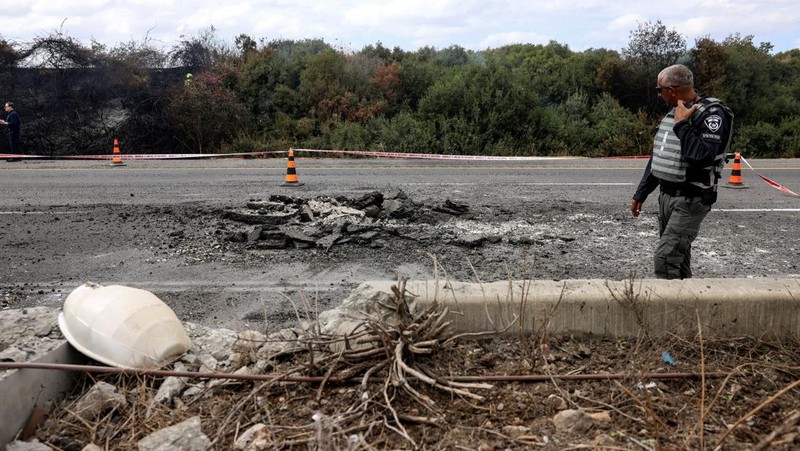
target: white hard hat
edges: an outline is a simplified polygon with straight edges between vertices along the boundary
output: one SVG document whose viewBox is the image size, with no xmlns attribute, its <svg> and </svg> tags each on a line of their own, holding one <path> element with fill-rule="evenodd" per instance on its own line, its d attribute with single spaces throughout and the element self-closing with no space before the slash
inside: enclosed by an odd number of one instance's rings
<svg viewBox="0 0 800 451">
<path fill-rule="evenodd" d="M 62 312 L 59 316 L 59 327 L 68 342 L 86 356 L 111 366 L 130 369 L 150 369 L 159 368 L 175 360 L 187 351 L 191 344 L 184 328 L 172 309 L 151 292 L 124 286 L 104 286 L 88 283 L 75 289 L 65 300 Z"/>
</svg>

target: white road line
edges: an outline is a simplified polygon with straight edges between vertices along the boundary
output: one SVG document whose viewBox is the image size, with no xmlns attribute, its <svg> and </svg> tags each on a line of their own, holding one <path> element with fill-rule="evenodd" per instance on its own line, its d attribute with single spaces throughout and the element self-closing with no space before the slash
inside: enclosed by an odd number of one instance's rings
<svg viewBox="0 0 800 451">
<path fill-rule="evenodd" d="M 64 215 L 69 214 L 83 214 L 92 213 L 87 210 L 85 211 L 0 211 L 0 215 L 23 215 L 56 214 Z"/>
<path fill-rule="evenodd" d="M 767 208 L 768 209 L 758 209 L 752 208 L 754 209 L 714 209 L 711 211 L 732 212 L 800 212 L 800 208 L 771 209 Z"/>
<path fill-rule="evenodd" d="M 616 182 L 598 182 L 594 183 L 590 182 L 523 182 L 519 183 L 513 183 L 514 185 L 537 186 L 634 186 L 634 183 Z M 472 185 L 484 185 L 489 183 L 450 182 L 411 182 L 409 183 L 403 183 L 402 185 L 412 186 L 417 185 L 438 185 L 436 186 L 449 185 L 465 186 Z"/>
<path fill-rule="evenodd" d="M 634 183 L 624 182 L 524 182 L 520 185 L 541 185 L 564 186 L 606 186 L 634 186 Z"/>
</svg>

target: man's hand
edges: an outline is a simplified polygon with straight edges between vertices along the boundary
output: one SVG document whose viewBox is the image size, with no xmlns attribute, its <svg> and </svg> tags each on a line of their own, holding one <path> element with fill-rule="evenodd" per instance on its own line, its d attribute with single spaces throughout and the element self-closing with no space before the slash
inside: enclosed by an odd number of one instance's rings
<svg viewBox="0 0 800 451">
<path fill-rule="evenodd" d="M 677 100 L 678 105 L 675 108 L 674 117 L 675 123 L 677 123 L 688 119 L 694 112 L 698 108 L 698 104 L 693 105 L 687 109 L 683 100 Z"/>
<path fill-rule="evenodd" d="M 633 216 L 634 217 L 638 217 L 640 213 L 641 207 L 643 203 L 637 200 L 633 199 L 631 203 L 631 212 Z"/>
</svg>

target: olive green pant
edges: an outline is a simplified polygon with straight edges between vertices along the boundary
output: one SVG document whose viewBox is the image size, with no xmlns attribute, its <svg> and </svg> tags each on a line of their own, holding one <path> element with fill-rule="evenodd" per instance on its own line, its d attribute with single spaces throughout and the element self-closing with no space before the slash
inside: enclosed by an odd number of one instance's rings
<svg viewBox="0 0 800 451">
<path fill-rule="evenodd" d="M 660 238 L 654 256 L 655 277 L 663 279 L 683 279 L 692 277 L 691 264 L 691 245 L 698 234 L 701 223 L 711 209 L 711 205 L 703 205 L 699 198 L 688 198 L 681 196 L 672 196 L 662 192 L 659 197 L 659 234 Z"/>
</svg>

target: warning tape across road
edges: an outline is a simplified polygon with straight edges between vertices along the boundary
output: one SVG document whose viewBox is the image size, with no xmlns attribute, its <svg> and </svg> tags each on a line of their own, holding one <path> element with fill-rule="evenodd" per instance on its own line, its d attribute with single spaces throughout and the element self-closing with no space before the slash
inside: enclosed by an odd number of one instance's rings
<svg viewBox="0 0 800 451">
<path fill-rule="evenodd" d="M 382 158 L 419 159 L 453 160 L 490 161 L 529 161 L 550 159 L 554 160 L 575 159 L 580 157 L 560 157 L 514 156 L 494 156 L 472 155 L 434 154 L 409 153 L 391 152 L 362 151 L 340 150 L 307 149 L 299 148 L 294 148 L 294 152 L 323 153 L 344 154 L 348 155 L 367 156 Z"/>
<path fill-rule="evenodd" d="M 31 159 L 70 159 L 109 160 L 117 157 L 125 159 L 138 160 L 182 159 L 194 159 L 213 158 L 269 155 L 287 153 L 287 151 L 263 151 L 259 152 L 230 153 L 220 154 L 115 154 L 93 155 L 71 155 L 57 156 L 37 155 L 15 154 L 0 154 L 0 159 L 18 158 Z"/>
<path fill-rule="evenodd" d="M 787 188 L 773 181 L 757 172 L 750 164 L 745 158 L 740 155 L 739 158 L 757 175 L 762 179 L 770 186 L 786 194 L 791 196 L 800 198 L 800 196 Z"/>
<path fill-rule="evenodd" d="M 451 160 L 466 161 L 523 161 L 575 159 L 580 157 L 505 156 L 459 155 L 388 152 L 316 149 L 291 149 L 297 152 L 320 153 L 361 156 L 381 158 Z M 216 158 L 231 157 L 252 157 L 287 153 L 289 151 L 262 151 L 256 152 L 213 154 L 123 154 L 85 155 L 72 155 L 60 156 L 0 154 L 0 158 L 51 159 L 91 159 L 109 160 L 115 157 L 132 160 L 188 159 Z"/>
</svg>

